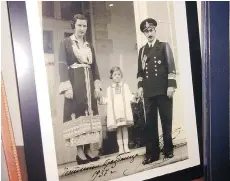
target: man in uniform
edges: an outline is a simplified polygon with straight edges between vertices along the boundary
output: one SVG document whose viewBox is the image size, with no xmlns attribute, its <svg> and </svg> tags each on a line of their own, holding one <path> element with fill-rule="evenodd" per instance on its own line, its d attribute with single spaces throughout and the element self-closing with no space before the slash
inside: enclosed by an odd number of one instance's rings
<svg viewBox="0 0 230 181">
<path fill-rule="evenodd" d="M 159 111 L 163 133 L 164 148 L 163 151 L 165 158 L 173 158 L 172 129 L 172 116 L 173 100 L 172 98 L 176 88 L 177 88 L 176 78 L 176 73 L 173 55 L 170 47 L 168 43 L 159 41 L 156 37 L 156 31 L 157 23 L 153 18 L 149 18 L 142 21 L 140 25 L 140 30 L 146 37 L 148 41 L 139 51 L 138 64 L 138 71 L 137 75 L 138 81 L 138 95 L 144 98 L 145 109 L 146 117 L 146 122 L 144 134 L 145 134 L 146 148 L 146 153 L 142 164 L 148 164 L 155 161 L 159 160 L 160 152 L 159 140 L 158 127 L 158 109 Z"/>
</svg>

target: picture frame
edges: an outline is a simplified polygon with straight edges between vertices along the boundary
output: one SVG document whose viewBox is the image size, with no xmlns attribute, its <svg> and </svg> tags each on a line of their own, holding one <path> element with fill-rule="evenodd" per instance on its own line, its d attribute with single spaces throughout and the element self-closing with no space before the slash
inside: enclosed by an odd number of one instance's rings
<svg viewBox="0 0 230 181">
<path fill-rule="evenodd" d="M 27 22 L 32 22 L 32 19 L 35 20 L 39 26 L 39 20 L 37 3 L 27 2 L 8 2 L 9 13 L 10 17 L 12 38 L 15 56 L 15 64 L 17 73 L 18 87 L 23 128 L 23 131 L 25 146 L 27 162 L 28 176 L 29 180 L 58 180 L 57 167 L 53 138 L 52 123 L 45 120 L 51 120 L 51 113 L 46 110 L 50 110 L 48 91 L 48 85 L 38 81 L 46 80 L 46 76 L 44 64 L 36 60 L 40 55 L 42 49 L 42 41 L 40 29 L 33 26 L 29 26 Z M 172 170 L 168 176 L 172 178 L 177 176 L 183 178 L 187 177 L 189 179 L 201 173 L 202 167 L 200 163 L 202 162 L 202 147 L 200 143 L 199 147 L 201 155 L 192 166 L 193 168 L 186 167 L 186 169 L 180 169 Z M 196 112 L 196 123 L 198 131 L 198 139 L 201 140 L 201 122 L 201 113 L 200 100 L 201 87 L 197 88 L 194 87 L 194 92 Z M 191 63 L 196 68 L 200 66 L 200 54 L 196 51 L 198 59 Z M 36 45 L 32 39 L 36 34 L 41 42 L 36 44 L 37 49 L 31 48 Z M 137 178 L 144 179 L 155 177 L 153 173 L 149 172 L 146 177 L 140 176 Z M 194 80 L 197 86 L 201 83 L 200 78 L 196 73 L 196 77 Z M 21 62 L 18 60 L 23 56 L 24 63 L 25 67 L 20 67 Z M 23 50 L 24 54 L 18 54 L 18 43 L 20 44 L 20 48 Z M 199 40 L 192 45 L 190 38 L 190 50 L 198 44 Z M 196 4 L 187 4 L 186 5 L 196 9 Z M 32 14 L 35 8 L 38 13 L 34 16 L 28 16 Z M 162 178 L 167 177 L 163 171 L 159 176 Z M 183 15 L 188 17 L 185 13 L 185 2 L 184 4 Z M 38 87 L 42 85 L 43 89 L 38 91 Z M 198 22 L 195 23 L 196 31 L 198 28 Z M 187 20 L 189 25 L 189 17 Z M 194 77 L 194 72 L 191 73 Z M 195 145 L 198 146 L 198 141 Z M 36 152 L 36 157 L 33 156 Z M 198 38 L 199 36 L 199 30 L 198 32 Z M 194 71 L 193 66 L 192 69 Z M 199 155 L 198 150 L 197 153 Z"/>
<path fill-rule="evenodd" d="M 229 146 L 229 140 L 228 140 L 230 128 L 229 127 L 229 77 L 229 61 L 230 57 L 229 50 L 229 28 L 229 11 L 230 6 L 229 2 L 201 2 L 202 16 L 202 22 L 205 22 L 202 26 L 202 73 L 203 81 L 202 79 L 203 87 L 203 116 L 204 124 L 203 122 L 204 156 L 204 175 L 206 180 L 218 180 L 221 178 L 226 181 L 230 179 L 229 169 L 230 171 Z M 219 149 L 221 147 L 221 154 L 218 154 L 215 150 Z M 222 27 L 217 31 L 213 31 L 216 27 Z M 221 130 L 221 135 L 216 134 Z M 221 8 L 222 14 L 218 13 Z M 226 138 L 222 140 L 219 136 Z M 221 90 L 217 88 L 222 86 Z"/>
<path fill-rule="evenodd" d="M 17 86 L 15 73 L 13 53 L 12 49 L 9 18 L 7 6 L 7 2 L 1 2 L 1 13 L 2 27 L 1 31 L 2 37 L 2 45 L 4 42 L 4 46 L 2 46 L 2 52 L 1 56 L 2 62 L 1 66 L 1 71 L 2 95 L 2 130 L 1 134 L 2 146 L 1 152 L 2 154 L 2 180 L 20 180 L 27 181 L 27 175 L 26 164 L 23 139 L 21 125 L 20 113 L 19 108 L 17 92 Z M 19 178 L 13 177 L 12 179 L 12 174 L 20 176 Z M 15 171 L 13 170 L 18 169 Z"/>
</svg>

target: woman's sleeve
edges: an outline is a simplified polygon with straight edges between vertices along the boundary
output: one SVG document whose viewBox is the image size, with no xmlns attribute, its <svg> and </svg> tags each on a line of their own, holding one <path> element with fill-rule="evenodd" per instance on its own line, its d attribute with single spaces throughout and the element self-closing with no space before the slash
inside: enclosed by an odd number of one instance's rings
<svg viewBox="0 0 230 181">
<path fill-rule="evenodd" d="M 95 52 L 94 48 L 91 44 L 92 58 L 92 65 L 91 69 L 92 67 L 93 78 L 95 89 L 99 89 L 102 90 L 102 87 L 100 77 L 99 70 L 97 64 Z"/>
<path fill-rule="evenodd" d="M 63 40 L 60 44 L 59 51 L 58 65 L 59 71 L 60 82 L 59 89 L 59 94 L 64 94 L 66 90 L 72 89 L 72 86 L 70 80 L 69 81 L 68 68 L 66 56 L 66 51 L 64 43 L 64 42 Z"/>
<path fill-rule="evenodd" d="M 108 101 L 109 97 L 108 99 L 109 93 L 109 88 L 107 88 L 106 95 L 106 97 L 104 97 L 102 96 L 100 100 L 100 104 L 103 105 L 109 104 L 108 103 Z"/>
</svg>

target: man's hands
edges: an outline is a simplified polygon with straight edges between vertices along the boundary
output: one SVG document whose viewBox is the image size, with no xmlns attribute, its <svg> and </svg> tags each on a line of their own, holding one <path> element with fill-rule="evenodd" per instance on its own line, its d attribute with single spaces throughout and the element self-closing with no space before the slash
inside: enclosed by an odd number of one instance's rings
<svg viewBox="0 0 230 181">
<path fill-rule="evenodd" d="M 69 99 L 73 99 L 73 90 L 71 89 L 69 89 L 65 91 L 65 97 Z M 175 92 L 175 89 L 172 87 L 168 87 L 167 92 L 167 96 L 170 98 L 172 98 Z M 137 96 L 140 98 L 143 98 L 143 89 L 144 88 L 140 87 L 137 92 Z M 95 89 L 95 98 L 101 98 L 101 93 L 100 89 Z"/>
<path fill-rule="evenodd" d="M 175 88 L 173 87 L 168 87 L 167 92 L 167 96 L 170 98 L 172 98 L 175 92 Z M 137 94 L 139 98 L 143 98 L 143 89 L 144 88 L 140 87 L 137 92 Z"/>
<path fill-rule="evenodd" d="M 141 86 L 139 89 L 138 87 L 138 91 L 137 94 L 139 98 L 143 98 L 143 88 Z"/>
<path fill-rule="evenodd" d="M 174 87 L 168 87 L 167 92 L 167 96 L 170 98 L 172 98 L 175 92 L 175 91 Z"/>
</svg>

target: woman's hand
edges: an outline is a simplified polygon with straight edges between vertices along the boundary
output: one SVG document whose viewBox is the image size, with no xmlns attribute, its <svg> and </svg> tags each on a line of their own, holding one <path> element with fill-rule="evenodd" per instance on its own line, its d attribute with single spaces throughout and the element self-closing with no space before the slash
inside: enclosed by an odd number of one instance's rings
<svg viewBox="0 0 230 181">
<path fill-rule="evenodd" d="M 95 97 L 96 99 L 101 97 L 101 93 L 100 89 L 95 89 Z"/>
<path fill-rule="evenodd" d="M 65 91 L 65 97 L 69 99 L 73 99 L 73 90 L 71 89 L 69 89 Z"/>
</svg>

